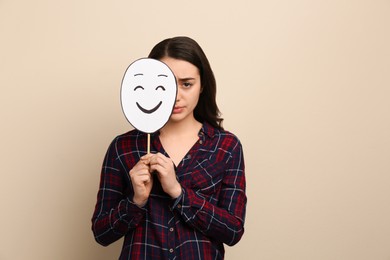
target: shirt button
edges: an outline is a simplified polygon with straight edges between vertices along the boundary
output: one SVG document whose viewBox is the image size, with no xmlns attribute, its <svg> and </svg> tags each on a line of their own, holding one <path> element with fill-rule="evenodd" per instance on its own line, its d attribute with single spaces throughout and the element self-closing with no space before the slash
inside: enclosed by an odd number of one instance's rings
<svg viewBox="0 0 390 260">
<path fill-rule="evenodd" d="M 175 231 L 173 230 L 175 229 L 171 227 L 169 230 L 171 232 Z"/>
<path fill-rule="evenodd" d="M 173 248 L 170 248 L 169 251 L 171 253 L 173 253 L 174 249 L 173 251 Z"/>
<path fill-rule="evenodd" d="M 199 144 L 203 144 L 203 140 L 199 140 Z"/>
<path fill-rule="evenodd" d="M 178 208 L 180 209 L 181 208 L 181 204 L 178 204 L 177 207 Z"/>
</svg>

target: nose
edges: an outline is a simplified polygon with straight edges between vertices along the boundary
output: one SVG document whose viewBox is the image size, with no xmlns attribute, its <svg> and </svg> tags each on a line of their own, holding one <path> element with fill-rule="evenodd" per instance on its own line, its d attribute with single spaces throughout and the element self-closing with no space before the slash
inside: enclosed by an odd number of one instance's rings
<svg viewBox="0 0 390 260">
<path fill-rule="evenodd" d="M 181 98 L 181 92 L 180 88 L 177 89 L 176 102 L 179 102 Z"/>
</svg>

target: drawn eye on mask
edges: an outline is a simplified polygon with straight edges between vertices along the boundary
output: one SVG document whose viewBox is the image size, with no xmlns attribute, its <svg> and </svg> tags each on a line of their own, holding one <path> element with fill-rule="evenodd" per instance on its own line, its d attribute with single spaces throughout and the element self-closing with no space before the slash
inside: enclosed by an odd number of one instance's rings
<svg viewBox="0 0 390 260">
<path fill-rule="evenodd" d="M 156 132 L 166 124 L 171 116 L 176 99 L 177 91 L 177 84 L 174 74 L 166 64 L 158 60 L 147 58 L 142 58 L 132 63 L 127 69 L 123 78 L 121 88 L 121 101 L 122 109 L 128 122 L 136 129 L 148 134 Z"/>
</svg>

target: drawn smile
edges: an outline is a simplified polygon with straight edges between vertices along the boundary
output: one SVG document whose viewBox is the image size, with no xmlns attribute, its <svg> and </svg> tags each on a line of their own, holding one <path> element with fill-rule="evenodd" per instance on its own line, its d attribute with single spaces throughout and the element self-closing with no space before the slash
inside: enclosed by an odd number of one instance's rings
<svg viewBox="0 0 390 260">
<path fill-rule="evenodd" d="M 161 106 L 162 102 L 161 100 L 155 107 L 149 110 L 144 108 L 137 102 L 136 103 L 139 109 L 143 112 L 147 114 L 150 114 L 154 112 Z"/>
</svg>

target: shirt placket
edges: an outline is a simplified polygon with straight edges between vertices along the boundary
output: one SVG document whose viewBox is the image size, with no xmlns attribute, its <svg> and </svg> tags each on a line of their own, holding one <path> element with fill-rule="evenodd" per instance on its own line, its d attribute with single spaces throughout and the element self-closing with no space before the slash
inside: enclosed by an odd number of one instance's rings
<svg viewBox="0 0 390 260">
<path fill-rule="evenodd" d="M 168 223 L 168 227 L 167 232 L 168 232 L 167 236 L 168 248 L 168 253 L 169 259 L 176 259 L 176 230 L 174 214 L 171 208 L 172 217 L 170 221 Z"/>
</svg>

